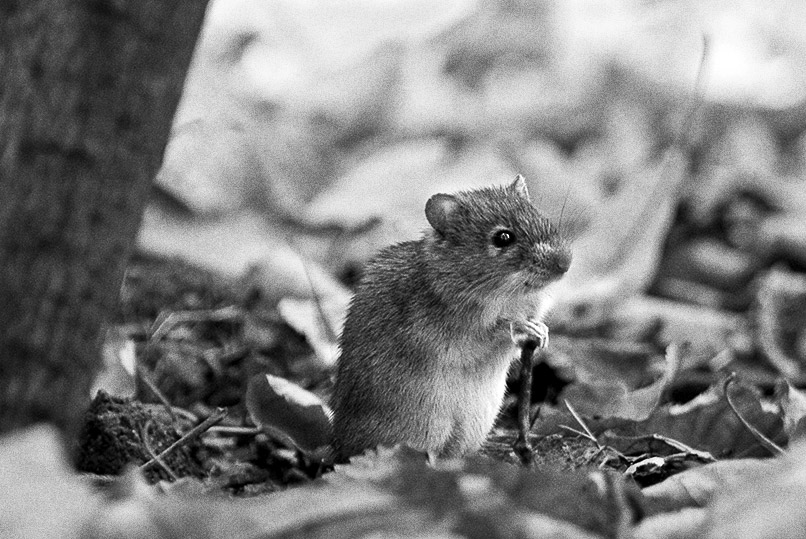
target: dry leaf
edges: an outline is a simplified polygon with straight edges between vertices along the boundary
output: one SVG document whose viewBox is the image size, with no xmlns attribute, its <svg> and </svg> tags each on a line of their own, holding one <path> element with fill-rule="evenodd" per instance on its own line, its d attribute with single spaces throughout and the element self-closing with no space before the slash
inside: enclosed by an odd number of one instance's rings
<svg viewBox="0 0 806 539">
<path fill-rule="evenodd" d="M 520 538 L 528 529 L 537 536 L 587 538 L 593 533 L 602 536 L 617 536 L 616 530 L 635 519 L 636 508 L 641 505 L 641 496 L 635 487 L 617 477 L 600 472 L 583 473 L 559 472 L 548 469 L 528 470 L 488 459 L 457 459 L 439 460 L 432 466 L 428 465 L 424 454 L 404 447 L 380 448 L 355 458 L 349 465 L 337 467 L 336 473 L 326 477 L 325 481 L 336 485 L 366 483 L 395 493 L 400 507 L 412 506 L 426 509 L 424 524 L 436 514 L 442 521 L 451 523 L 451 530 L 463 537 L 496 537 L 505 533 Z"/>
<path fill-rule="evenodd" d="M 662 376 L 649 385 L 636 389 L 631 389 L 622 384 L 610 383 L 574 383 L 564 388 L 560 398 L 567 400 L 583 415 L 610 418 L 620 418 L 641 421 L 647 419 L 655 410 L 664 391 L 673 380 L 677 372 L 679 361 L 679 350 L 676 345 L 672 345 L 667 348 L 665 368 Z"/>
<path fill-rule="evenodd" d="M 137 245 L 143 252 L 165 257 L 175 257 L 233 279 L 246 278 L 253 285 L 264 291 L 267 298 L 276 299 L 287 296 L 304 297 L 319 296 L 325 302 L 341 303 L 346 306 L 350 296 L 345 287 L 313 261 L 303 259 L 289 244 L 284 232 L 266 221 L 265 216 L 253 211 L 234 212 L 212 218 L 190 216 L 160 205 L 152 204 L 145 211 Z"/>
<path fill-rule="evenodd" d="M 621 438 L 631 438 L 657 434 L 680 442 L 694 449 L 710 453 L 716 458 L 759 456 L 770 456 L 768 452 L 740 422 L 728 406 L 719 387 L 713 387 L 684 405 L 665 405 L 658 408 L 645 420 L 639 422 L 605 417 L 598 419 L 585 418 L 587 425 L 602 443 L 608 444 L 608 437 L 615 437 L 614 445 Z M 771 411 L 769 406 L 763 406 L 756 392 L 738 383 L 733 383 L 730 388 L 732 399 L 744 418 L 767 437 L 780 445 L 783 440 L 783 429 L 781 419 L 777 411 Z M 562 425 L 574 425 L 575 421 L 567 411 L 559 410 L 544 405 L 533 430 L 536 434 L 545 435 L 564 432 Z"/>
<path fill-rule="evenodd" d="M 686 404 L 662 407 L 640 427 L 642 432 L 661 434 L 684 443 L 699 450 L 707 451 L 717 458 L 756 456 L 770 455 L 742 425 L 728 406 L 720 389 L 713 388 Z M 778 414 L 764 407 L 757 393 L 750 388 L 738 383 L 732 383 L 730 389 L 732 401 L 744 418 L 770 439 L 780 442 L 782 437 L 782 424 Z"/>
<path fill-rule="evenodd" d="M 775 393 L 775 397 L 777 402 L 781 409 L 784 428 L 790 442 L 797 440 L 802 439 L 806 433 L 806 393 L 793 387 L 787 380 L 781 380 L 776 384 Z"/>
<path fill-rule="evenodd" d="M 338 344 L 336 340 L 341 331 L 341 324 L 332 328 L 329 324 L 334 320 L 339 320 L 344 312 L 343 305 L 330 306 L 329 310 L 319 299 L 302 300 L 294 298 L 283 298 L 278 304 L 277 308 L 284 321 L 297 332 L 305 336 L 308 343 L 314 351 L 321 367 L 328 368 L 334 368 L 338 355 Z"/>
<path fill-rule="evenodd" d="M 692 507 L 706 507 L 711 501 L 716 493 L 728 486 L 740 485 L 752 478 L 769 475 L 772 462 L 753 459 L 738 459 L 717 462 L 682 472 L 669 478 L 662 482 L 642 489 L 647 502 L 647 510 L 649 514 L 666 513 Z"/>
<path fill-rule="evenodd" d="M 90 392 L 91 398 L 100 390 L 117 397 L 134 397 L 136 390 L 136 385 L 134 376 L 136 365 L 135 342 L 118 328 L 110 328 L 106 332 L 102 349 L 103 369 L 96 378 Z"/>
<path fill-rule="evenodd" d="M 308 452 L 331 443 L 331 412 L 328 406 L 317 396 L 285 379 L 267 374 L 260 374 L 250 378 L 246 395 L 246 406 L 254 423 L 273 436 L 293 440 L 293 445 Z"/>
<path fill-rule="evenodd" d="M 804 371 L 803 366 L 806 359 L 806 276 L 783 269 L 773 268 L 762 278 L 758 293 L 759 308 L 757 312 L 758 340 L 762 349 L 770 361 L 783 375 L 790 379 L 800 379 Z"/>
<path fill-rule="evenodd" d="M 98 502 L 87 485 L 73 474 L 66 458 L 59 433 L 50 426 L 40 426 L 23 430 L 19 430 L 0 438 L 0 483 L 3 487 L 0 491 L 0 529 L 4 537 L 18 537 L 28 539 L 43 539 L 51 537 L 82 539 L 84 531 L 98 509 Z"/>
<path fill-rule="evenodd" d="M 568 273 L 557 285 L 554 293 L 558 299 L 555 315 L 560 320 L 575 320 L 583 311 L 589 317 L 601 318 L 614 310 L 614 301 L 643 292 L 652 282 L 659 262 L 665 237 L 671 225 L 679 195 L 679 187 L 685 176 L 685 159 L 675 150 L 669 149 L 667 160 L 653 165 L 651 169 L 631 171 L 624 179 L 617 194 L 601 199 L 591 217 L 589 226 L 573 244 L 574 260 Z"/>
<path fill-rule="evenodd" d="M 672 301 L 645 295 L 630 297 L 614 306 L 611 320 L 617 327 L 642 325 L 651 322 L 659 323 L 661 328 L 657 338 L 662 342 L 685 342 L 689 348 L 689 356 L 705 359 L 711 358 L 725 349 L 749 351 L 752 346 L 752 341 L 745 317 L 734 313 Z"/>
<path fill-rule="evenodd" d="M 710 539 L 762 539 L 766 538 L 789 539 L 803 538 L 806 533 L 806 499 L 803 495 L 806 490 L 806 445 L 800 443 L 793 446 L 782 458 L 758 463 L 758 470 L 744 477 L 731 476 L 732 485 L 717 492 L 711 503 L 708 531 L 704 536 Z"/>
<path fill-rule="evenodd" d="M 699 539 L 702 535 L 704 529 L 707 522 L 708 514 L 705 509 L 697 508 L 687 508 L 673 512 L 657 514 L 646 518 L 637 525 L 634 531 L 634 539 Z"/>
</svg>

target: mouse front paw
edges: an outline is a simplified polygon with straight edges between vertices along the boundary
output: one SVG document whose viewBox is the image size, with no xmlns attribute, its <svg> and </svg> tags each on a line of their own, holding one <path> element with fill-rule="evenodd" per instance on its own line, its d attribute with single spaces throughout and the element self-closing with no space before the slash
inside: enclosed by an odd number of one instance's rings
<svg viewBox="0 0 806 539">
<path fill-rule="evenodd" d="M 527 321 L 513 322 L 510 325 L 510 332 L 512 340 L 518 347 L 523 347 L 528 341 L 536 342 L 538 348 L 544 348 L 548 346 L 549 338 L 549 328 L 542 322 L 531 320 L 525 320 Z"/>
</svg>

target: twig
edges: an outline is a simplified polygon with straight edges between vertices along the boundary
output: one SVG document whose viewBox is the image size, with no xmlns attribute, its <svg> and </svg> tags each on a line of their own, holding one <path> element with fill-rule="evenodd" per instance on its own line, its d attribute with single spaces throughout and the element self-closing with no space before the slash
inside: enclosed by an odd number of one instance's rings
<svg viewBox="0 0 806 539">
<path fill-rule="evenodd" d="M 734 414 L 742 424 L 756 439 L 760 444 L 774 455 L 782 455 L 786 452 L 774 442 L 768 438 L 756 428 L 750 424 L 746 420 L 739 412 L 733 403 L 729 395 L 728 388 L 734 382 L 736 377 L 736 373 L 731 373 L 725 380 L 723 384 L 723 392 L 728 405 Z"/>
<path fill-rule="evenodd" d="M 688 455 L 693 456 L 705 462 L 714 462 L 718 461 L 708 452 L 698 450 L 679 441 L 659 434 L 652 434 L 648 436 L 652 439 L 660 441 L 677 450 Z"/>
<path fill-rule="evenodd" d="M 589 439 L 596 444 L 597 448 L 601 449 L 605 446 L 602 446 L 592 432 L 585 423 L 581 417 L 567 400 L 564 400 L 564 403 L 569 411 L 577 422 L 583 429 L 587 435 L 585 437 Z M 564 427 L 570 430 L 574 430 L 569 427 Z"/>
<path fill-rule="evenodd" d="M 155 422 L 150 418 L 143 426 L 141 433 L 141 440 L 147 452 L 151 457 L 150 463 L 152 461 L 160 465 L 173 480 L 173 481 L 177 481 L 179 478 L 173 471 L 164 461 L 160 455 L 156 455 L 154 450 L 151 445 L 148 433 L 149 429 Z"/>
<path fill-rule="evenodd" d="M 597 440 L 591 436 L 587 433 L 566 425 L 559 425 L 559 428 L 561 428 L 571 432 L 577 435 L 590 440 L 596 444 L 598 444 Z"/>
<path fill-rule="evenodd" d="M 532 376 L 533 356 L 537 346 L 537 341 L 533 340 L 529 340 L 524 345 L 521 352 L 520 387 L 518 398 L 518 437 L 513 447 L 514 450 L 521 460 L 524 465 L 531 467 L 533 463 L 534 451 L 529 438 L 529 433 L 531 429 L 531 396 Z"/>
<path fill-rule="evenodd" d="M 213 426 L 209 429 L 209 432 L 222 435 L 241 436 L 255 436 L 263 432 L 261 428 L 255 427 L 222 426 Z"/>
<path fill-rule="evenodd" d="M 600 455 L 605 451 L 606 447 L 600 447 L 591 455 L 585 459 L 585 464 L 588 465 L 596 459 Z M 599 464 L 599 468 L 602 468 L 608 460 L 610 456 L 606 455 L 601 463 Z"/>
<path fill-rule="evenodd" d="M 161 459 L 183 445 L 188 443 L 222 420 L 226 416 L 228 412 L 226 408 L 218 408 L 216 411 L 201 423 L 192 429 L 154 458 L 140 466 L 140 470 L 146 470 L 155 464 L 158 458 Z"/>
</svg>

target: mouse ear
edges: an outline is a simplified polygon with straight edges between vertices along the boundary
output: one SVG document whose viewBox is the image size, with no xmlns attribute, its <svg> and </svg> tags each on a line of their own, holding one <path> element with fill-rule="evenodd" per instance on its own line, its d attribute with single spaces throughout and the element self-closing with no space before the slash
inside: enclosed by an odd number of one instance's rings
<svg viewBox="0 0 806 539">
<path fill-rule="evenodd" d="M 459 206 L 459 202 L 454 196 L 446 194 L 434 194 L 427 202 L 425 208 L 425 213 L 428 221 L 434 230 L 443 235 L 452 216 L 457 210 Z"/>
<path fill-rule="evenodd" d="M 509 186 L 515 193 L 524 198 L 528 201 L 531 201 L 527 187 L 526 181 L 522 175 L 518 174 L 513 183 Z"/>
</svg>

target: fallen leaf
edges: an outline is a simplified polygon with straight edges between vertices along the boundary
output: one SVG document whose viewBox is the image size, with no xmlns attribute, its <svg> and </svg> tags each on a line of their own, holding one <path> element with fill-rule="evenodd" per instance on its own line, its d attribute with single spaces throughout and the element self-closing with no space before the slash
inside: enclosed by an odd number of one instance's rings
<svg viewBox="0 0 806 539">
<path fill-rule="evenodd" d="M 781 409 L 784 428 L 790 442 L 797 440 L 802 439 L 806 433 L 806 393 L 793 387 L 787 380 L 781 380 L 776 384 L 775 391 L 775 397 L 777 402 Z"/>
<path fill-rule="evenodd" d="M 634 539 L 700 539 L 707 522 L 708 514 L 705 509 L 697 508 L 686 508 L 677 511 L 649 516 L 641 521 L 634 530 Z"/>
<path fill-rule="evenodd" d="M 682 443 L 694 449 L 706 452 L 717 458 L 738 458 L 754 456 L 769 456 L 769 453 L 741 423 L 727 404 L 719 386 L 713 386 L 684 405 L 665 405 L 658 407 L 644 422 L 604 417 L 598 419 L 585 417 L 586 424 L 602 443 L 607 444 L 609 438 L 615 437 L 614 444 L 619 447 L 621 438 L 631 439 L 648 435 L 660 435 Z M 738 383 L 733 383 L 730 390 L 734 402 L 745 419 L 768 438 L 779 444 L 783 443 L 783 427 L 780 415 L 768 405 L 764 405 L 755 391 Z M 567 411 L 544 405 L 541 409 L 540 417 L 535 423 L 533 432 L 539 436 L 566 432 L 562 425 L 575 425 L 575 420 Z"/>
<path fill-rule="evenodd" d="M 717 462 L 681 472 L 661 482 L 643 489 L 647 513 L 651 515 L 670 512 L 693 507 L 707 507 L 717 492 L 729 486 L 740 485 L 752 478 L 769 475 L 772 469 L 771 461 L 754 459 L 737 459 Z"/>
<path fill-rule="evenodd" d="M 320 447 L 331 444 L 331 410 L 319 397 L 289 381 L 282 378 L 266 374 L 261 374 L 250 377 L 245 400 L 246 406 L 254 423 L 271 435 L 292 441 L 294 446 L 310 453 Z"/>
<path fill-rule="evenodd" d="M 51 426 L 38 426 L 23 430 L 19 430 L 0 437 L 0 483 L 3 487 L 0 491 L 0 529 L 4 537 L 16 537 L 30 539 L 44 539 L 49 537 L 72 538 L 79 539 L 84 537 L 84 531 L 98 509 L 98 501 L 93 495 L 88 485 L 72 473 L 58 432 Z"/>
<path fill-rule="evenodd" d="M 743 477 L 733 476 L 730 485 L 717 491 L 710 504 L 709 526 L 704 536 L 710 539 L 762 539 L 766 538 L 789 539 L 803 538 L 806 533 L 806 498 L 803 494 L 806 490 L 806 445 L 800 443 L 794 445 L 783 457 L 758 464 L 758 470 Z"/>
<path fill-rule="evenodd" d="M 610 321 L 618 327 L 643 324 L 653 321 L 660 326 L 658 336 L 659 342 L 669 343 L 673 342 L 686 343 L 689 348 L 689 352 L 686 357 L 694 356 L 709 359 L 726 349 L 743 350 L 749 351 L 752 347 L 751 333 L 744 316 L 735 313 L 677 302 L 646 295 L 634 295 L 614 305 Z"/>
<path fill-rule="evenodd" d="M 441 459 L 432 465 L 428 464 L 424 453 L 399 446 L 393 449 L 379 448 L 352 459 L 350 464 L 337 467 L 335 473 L 325 477 L 324 481 L 335 485 L 368 483 L 387 492 L 394 492 L 401 507 L 412 506 L 426 509 L 431 519 L 435 515 L 441 520 L 454 523 L 452 531 L 463 537 L 496 537 L 505 530 L 531 530 L 538 536 L 581 538 L 595 534 L 611 537 L 626 523 L 632 523 L 642 502 L 640 492 L 632 485 L 618 477 L 601 472 L 561 472 L 548 469 L 531 470 L 483 458 L 459 459 Z"/>
<path fill-rule="evenodd" d="M 760 456 L 770 455 L 739 421 L 729 407 L 719 388 L 714 387 L 684 405 L 675 405 L 662 407 L 645 422 L 640 425 L 640 431 L 647 433 L 657 433 L 682 442 L 694 448 L 708 452 L 716 458 Z M 730 389 L 732 400 L 744 418 L 770 439 L 780 443 L 782 436 L 782 424 L 778 413 L 764 406 L 758 394 L 752 389 L 739 383 L 732 383 Z"/>
<path fill-rule="evenodd" d="M 762 349 L 770 361 L 787 379 L 798 380 L 803 375 L 806 358 L 806 295 L 806 276 L 785 269 L 773 268 L 762 277 L 757 296 L 759 305 L 756 319 L 758 340 Z"/>
<path fill-rule="evenodd" d="M 764 219 L 760 224 L 758 231 L 758 244 L 762 246 L 761 256 L 768 256 L 773 259 L 781 259 L 793 262 L 800 267 L 806 263 L 806 226 L 804 222 L 806 214 L 806 208 L 801 210 L 775 214 Z M 801 190 L 801 182 L 791 182 Z"/>
<path fill-rule="evenodd" d="M 106 332 L 102 348 L 103 368 L 96 378 L 90 392 L 90 396 L 94 396 L 101 389 L 111 395 L 119 397 L 134 397 L 136 392 L 135 371 L 136 365 L 135 342 L 118 328 L 110 328 Z"/>
<path fill-rule="evenodd" d="M 680 442 L 664 436 L 656 434 L 638 437 L 623 437 L 606 435 L 603 440 L 607 447 L 619 451 L 631 465 L 624 471 L 625 476 L 633 478 L 640 486 L 653 485 L 671 476 L 691 468 L 700 466 L 705 463 L 715 462 L 713 456 L 706 452 L 697 450 Z"/>
<path fill-rule="evenodd" d="M 649 385 L 636 389 L 631 389 L 622 384 L 612 383 L 573 383 L 565 387 L 559 398 L 569 401 L 583 415 L 610 418 L 619 418 L 640 421 L 647 419 L 655 410 L 664 391 L 676 375 L 679 362 L 679 351 L 677 345 L 671 345 L 667 348 L 665 368 L 662 376 Z"/>
<path fill-rule="evenodd" d="M 590 224 L 573 243 L 574 260 L 568 273 L 556 286 L 554 293 L 558 300 L 554 316 L 561 320 L 572 320 L 584 312 L 591 316 L 600 316 L 614 311 L 614 301 L 643 292 L 651 283 L 660 260 L 665 237 L 672 223 L 678 199 L 678 187 L 685 177 L 685 158 L 674 149 L 670 149 L 666 160 L 654 163 L 649 169 L 631 171 L 622 181 L 617 193 L 600 199 L 595 212 L 591 213 Z"/>
<path fill-rule="evenodd" d="M 285 322 L 296 331 L 304 336 L 315 353 L 320 365 L 325 368 L 334 368 L 338 355 L 338 344 L 336 340 L 341 331 L 341 325 L 334 327 L 329 326 L 330 321 L 341 317 L 345 310 L 341 308 L 327 316 L 323 312 L 326 308 L 318 299 L 309 299 L 283 298 L 278 304 L 278 311 Z"/>
<path fill-rule="evenodd" d="M 151 204 L 145 211 L 138 239 L 138 247 L 142 252 L 163 257 L 176 257 L 231 279 L 243 279 L 264 292 L 267 298 L 276 300 L 288 296 L 308 298 L 316 295 L 326 302 L 347 304 L 350 293 L 338 281 L 314 261 L 302 258 L 288 243 L 286 231 L 271 223 L 260 212 L 247 210 L 211 217 L 189 216 L 165 205 Z"/>
</svg>

